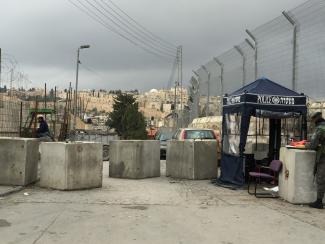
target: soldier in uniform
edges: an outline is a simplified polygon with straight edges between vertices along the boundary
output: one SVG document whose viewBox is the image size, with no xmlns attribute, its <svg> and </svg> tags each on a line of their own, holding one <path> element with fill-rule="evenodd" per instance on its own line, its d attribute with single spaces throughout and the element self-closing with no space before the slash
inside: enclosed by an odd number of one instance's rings
<svg viewBox="0 0 325 244">
<path fill-rule="evenodd" d="M 316 179 L 317 187 L 317 198 L 315 202 L 309 204 L 310 207 L 314 208 L 323 209 L 323 203 L 322 201 L 324 197 L 325 189 L 325 121 L 322 117 L 322 112 L 317 112 L 312 115 L 311 120 L 315 125 L 315 130 L 310 142 L 306 146 L 307 150 L 308 149 L 316 150 L 316 160 L 314 168 L 314 175 Z"/>
</svg>

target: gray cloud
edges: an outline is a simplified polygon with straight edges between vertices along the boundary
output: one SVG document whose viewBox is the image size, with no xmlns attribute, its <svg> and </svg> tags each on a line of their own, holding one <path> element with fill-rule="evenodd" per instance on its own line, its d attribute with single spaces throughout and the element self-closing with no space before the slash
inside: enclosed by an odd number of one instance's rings
<svg viewBox="0 0 325 244">
<path fill-rule="evenodd" d="M 163 87 L 167 85 L 169 76 L 171 71 L 172 61 L 167 62 L 156 57 L 146 53 L 115 34 L 110 32 L 77 9 L 66 0 L 31 0 L 27 1 L 17 0 L 2 0 L 2 6 L 0 10 L 0 29 L 1 37 L 0 47 L 6 52 L 14 55 L 19 62 L 21 69 L 25 71 L 34 85 L 41 85 L 45 80 L 52 86 L 56 85 L 63 88 L 70 81 L 74 80 L 75 70 L 76 48 L 82 44 L 90 44 L 91 48 L 87 50 L 82 50 L 81 57 L 82 62 L 80 78 L 82 88 L 129 89 L 137 88 L 143 90 L 147 90 L 153 87 Z M 201 1 L 187 0 L 114 0 L 118 5 L 133 17 L 148 28 L 176 45 L 182 44 L 184 48 L 184 80 L 189 80 L 192 69 L 207 61 L 212 57 L 225 51 L 246 38 L 244 30 L 248 28 L 252 29 L 281 14 L 281 11 L 293 8 L 305 0 L 205 0 Z"/>
</svg>

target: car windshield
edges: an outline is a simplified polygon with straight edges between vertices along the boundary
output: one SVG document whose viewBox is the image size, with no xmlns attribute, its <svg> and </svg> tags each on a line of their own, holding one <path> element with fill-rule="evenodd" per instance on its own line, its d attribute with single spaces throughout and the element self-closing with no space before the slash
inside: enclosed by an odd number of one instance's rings
<svg viewBox="0 0 325 244">
<path fill-rule="evenodd" d="M 159 135 L 159 140 L 163 141 L 170 140 L 172 138 L 172 134 L 168 133 L 163 133 Z"/>
<path fill-rule="evenodd" d="M 188 130 L 185 132 L 186 137 L 184 138 L 189 139 L 216 139 L 214 134 L 213 131 L 207 130 Z"/>
<path fill-rule="evenodd" d="M 164 141 L 169 140 L 172 138 L 172 133 L 161 132 L 156 136 L 156 140 Z"/>
</svg>

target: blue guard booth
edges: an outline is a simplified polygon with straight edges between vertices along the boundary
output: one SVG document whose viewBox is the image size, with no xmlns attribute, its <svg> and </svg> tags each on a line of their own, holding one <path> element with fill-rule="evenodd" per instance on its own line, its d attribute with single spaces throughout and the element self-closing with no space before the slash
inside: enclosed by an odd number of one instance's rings
<svg viewBox="0 0 325 244">
<path fill-rule="evenodd" d="M 269 155 L 270 159 L 278 159 L 281 140 L 281 119 L 286 118 L 298 118 L 302 120 L 301 139 L 306 138 L 306 129 L 307 125 L 306 120 L 307 109 L 306 102 L 306 96 L 298 93 L 282 86 L 266 78 L 262 78 L 255 81 L 228 95 L 226 94 L 223 99 L 223 113 L 222 138 L 221 174 L 217 182 L 220 185 L 232 187 L 240 187 L 244 185 L 245 181 L 244 173 L 245 155 L 245 149 L 251 118 L 252 117 L 269 119 L 270 136 L 269 140 L 270 146 Z"/>
</svg>

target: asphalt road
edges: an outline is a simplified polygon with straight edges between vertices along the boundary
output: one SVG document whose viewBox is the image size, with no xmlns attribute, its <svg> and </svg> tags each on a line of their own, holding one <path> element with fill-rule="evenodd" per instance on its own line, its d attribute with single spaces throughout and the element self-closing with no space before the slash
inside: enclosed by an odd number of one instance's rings
<svg viewBox="0 0 325 244">
<path fill-rule="evenodd" d="M 295 206 L 279 200 L 271 199 L 256 199 L 245 191 L 233 191 L 213 186 L 209 181 L 198 181 L 176 180 L 164 177 L 141 180 L 108 179 L 108 162 L 104 166 L 103 188 L 90 190 L 65 192 L 40 188 L 36 185 L 0 199 L 0 244 L 14 244 L 57 243 L 64 244 L 99 243 L 122 244 L 127 243 L 156 244 L 198 244 L 209 243 L 232 244 L 279 243 L 290 244 L 325 243 L 325 211 L 310 209 L 304 206 Z M 162 174 L 165 170 L 165 164 L 162 160 Z"/>
</svg>

